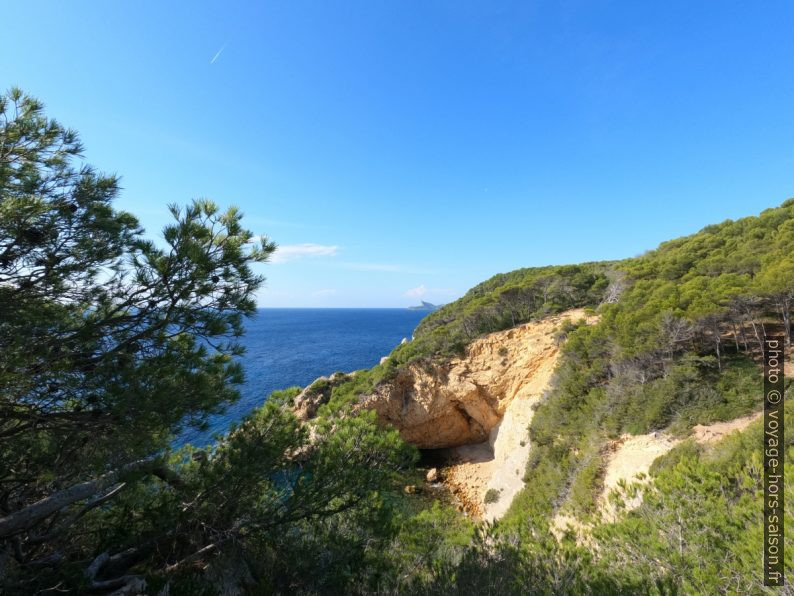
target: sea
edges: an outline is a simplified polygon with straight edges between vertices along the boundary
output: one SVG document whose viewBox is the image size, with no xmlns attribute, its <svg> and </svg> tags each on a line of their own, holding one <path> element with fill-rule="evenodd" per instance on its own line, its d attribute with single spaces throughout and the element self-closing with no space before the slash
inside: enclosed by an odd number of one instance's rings
<svg viewBox="0 0 794 596">
<path fill-rule="evenodd" d="M 272 391 L 293 386 L 306 386 L 320 376 L 327 376 L 337 371 L 348 372 L 373 367 L 405 338 L 410 339 L 415 328 L 428 312 L 405 309 L 358 308 L 334 309 L 290 309 L 262 308 L 246 322 L 245 335 L 240 341 L 247 350 L 241 360 L 247 380 L 240 388 L 241 398 L 226 407 L 225 413 L 211 417 L 208 429 L 187 428 L 183 431 L 175 442 L 174 447 L 189 443 L 198 446 L 204 446 L 263 403 Z"/>
</svg>

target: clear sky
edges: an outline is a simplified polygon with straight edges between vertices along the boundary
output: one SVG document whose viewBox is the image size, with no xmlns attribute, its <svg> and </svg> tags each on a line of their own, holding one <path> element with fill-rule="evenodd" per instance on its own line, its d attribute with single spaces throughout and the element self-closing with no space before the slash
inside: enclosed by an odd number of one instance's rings
<svg viewBox="0 0 794 596">
<path fill-rule="evenodd" d="M 121 174 L 124 191 L 117 205 L 138 215 L 149 232 L 155 236 L 167 219 L 166 204 L 204 196 L 241 207 L 252 231 L 270 236 L 283 247 L 273 263 L 261 267 L 268 280 L 258 299 L 261 306 L 406 306 L 420 301 L 449 302 L 492 274 L 520 267 L 629 257 L 711 223 L 757 213 L 794 195 L 794 4 L 790 0 L 758 2 L 714 1 L 451 1 L 119 2 L 27 1 L 4 4 L 0 40 L 0 86 L 17 85 L 44 101 L 50 115 L 81 132 L 87 161 L 102 170 Z"/>
</svg>

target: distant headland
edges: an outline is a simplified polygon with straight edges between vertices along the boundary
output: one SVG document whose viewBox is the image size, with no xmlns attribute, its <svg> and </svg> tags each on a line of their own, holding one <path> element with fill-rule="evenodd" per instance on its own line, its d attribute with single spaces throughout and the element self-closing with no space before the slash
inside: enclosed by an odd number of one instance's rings
<svg viewBox="0 0 794 596">
<path fill-rule="evenodd" d="M 422 300 L 420 305 L 408 307 L 409 310 L 434 311 L 439 309 L 442 306 L 423 301 Z"/>
</svg>

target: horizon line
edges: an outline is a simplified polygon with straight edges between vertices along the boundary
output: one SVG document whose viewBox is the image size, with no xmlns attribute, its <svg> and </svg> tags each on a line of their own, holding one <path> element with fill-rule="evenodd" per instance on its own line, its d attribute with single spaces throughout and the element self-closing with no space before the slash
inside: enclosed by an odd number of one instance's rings
<svg viewBox="0 0 794 596">
<path fill-rule="evenodd" d="M 257 305 L 257 310 L 262 309 L 287 309 L 291 310 L 310 309 L 324 309 L 328 310 L 349 309 L 387 309 L 391 310 L 395 309 L 406 310 L 419 310 L 412 307 L 404 306 L 265 306 Z M 435 305 L 439 307 L 444 305 Z"/>
</svg>

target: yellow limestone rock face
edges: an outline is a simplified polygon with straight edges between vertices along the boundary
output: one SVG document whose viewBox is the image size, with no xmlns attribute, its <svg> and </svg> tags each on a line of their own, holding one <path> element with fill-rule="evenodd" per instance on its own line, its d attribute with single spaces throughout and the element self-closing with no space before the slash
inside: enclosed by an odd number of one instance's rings
<svg viewBox="0 0 794 596">
<path fill-rule="evenodd" d="M 395 379 L 378 387 L 374 394 L 363 397 L 360 406 L 376 411 L 382 421 L 398 429 L 405 440 L 421 448 L 428 449 L 461 446 L 490 440 L 492 444 L 499 439 L 490 435 L 501 422 L 513 400 L 542 395 L 557 361 L 558 349 L 554 340 L 554 332 L 564 320 L 588 319 L 582 309 L 576 309 L 542 320 L 492 334 L 474 341 L 467 349 L 465 357 L 438 364 L 415 364 L 400 372 Z"/>
<path fill-rule="evenodd" d="M 597 317 L 586 315 L 583 309 L 576 309 L 478 339 L 469 346 L 465 357 L 440 364 L 411 366 L 390 383 L 379 387 L 375 393 L 363 399 L 362 405 L 376 411 L 382 421 L 397 428 L 407 441 L 426 449 L 444 448 L 448 462 L 441 476 L 467 512 L 474 517 L 495 520 L 504 515 L 516 494 L 524 487 L 523 478 L 531 447 L 527 431 L 536 407 L 550 383 L 560 354 L 554 334 L 563 322 L 584 320 L 591 325 Z"/>
</svg>

